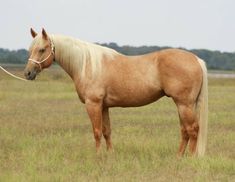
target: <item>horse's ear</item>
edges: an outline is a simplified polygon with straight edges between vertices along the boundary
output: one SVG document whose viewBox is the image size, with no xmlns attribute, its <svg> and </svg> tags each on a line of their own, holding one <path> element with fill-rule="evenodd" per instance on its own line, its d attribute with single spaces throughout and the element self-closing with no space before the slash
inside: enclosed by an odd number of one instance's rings
<svg viewBox="0 0 235 182">
<path fill-rule="evenodd" d="M 33 38 L 35 38 L 37 35 L 37 33 L 31 28 L 30 27 L 30 31 Z"/>
<path fill-rule="evenodd" d="M 43 38 L 47 40 L 48 36 L 44 28 L 42 28 L 42 34 Z"/>
</svg>

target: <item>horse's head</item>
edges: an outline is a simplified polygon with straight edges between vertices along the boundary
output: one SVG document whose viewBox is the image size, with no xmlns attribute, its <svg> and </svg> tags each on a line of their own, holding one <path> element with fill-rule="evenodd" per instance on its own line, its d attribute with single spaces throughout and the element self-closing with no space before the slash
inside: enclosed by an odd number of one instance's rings
<svg viewBox="0 0 235 182">
<path fill-rule="evenodd" d="M 55 54 L 54 49 L 54 45 L 52 41 L 44 29 L 42 29 L 42 33 L 43 34 L 39 35 L 31 28 L 31 34 L 34 39 L 29 49 L 29 57 L 28 62 L 25 69 L 25 75 L 26 79 L 30 80 L 34 80 L 39 72 L 40 72 L 45 68 L 49 67 L 53 62 Z"/>
</svg>

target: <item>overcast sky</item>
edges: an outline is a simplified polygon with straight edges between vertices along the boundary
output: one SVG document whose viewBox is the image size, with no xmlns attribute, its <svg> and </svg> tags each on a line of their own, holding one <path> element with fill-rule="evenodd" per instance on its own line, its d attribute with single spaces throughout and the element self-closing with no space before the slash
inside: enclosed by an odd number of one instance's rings
<svg viewBox="0 0 235 182">
<path fill-rule="evenodd" d="M 39 32 L 43 26 L 48 33 L 56 33 L 69 35 L 86 41 L 104 43 L 115 42 L 121 45 L 132 45 L 136 46 L 145 45 L 171 46 L 175 47 L 196 48 L 203 48 L 224 51 L 235 52 L 235 0 L 36 0 L 0 0 L 0 47 L 12 49 L 27 48 L 32 40 L 29 32 L 30 26 Z"/>
</svg>

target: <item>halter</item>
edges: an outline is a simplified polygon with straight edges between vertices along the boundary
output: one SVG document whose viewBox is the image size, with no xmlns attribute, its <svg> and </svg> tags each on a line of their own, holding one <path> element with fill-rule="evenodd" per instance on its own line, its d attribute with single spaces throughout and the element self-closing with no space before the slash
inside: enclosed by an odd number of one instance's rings
<svg viewBox="0 0 235 182">
<path fill-rule="evenodd" d="M 33 62 L 34 63 L 39 65 L 41 71 L 42 69 L 42 68 L 41 64 L 46 61 L 47 61 L 47 60 L 51 55 L 55 55 L 55 47 L 52 41 L 49 39 L 50 40 L 51 52 L 50 53 L 46 58 L 39 62 L 39 61 L 29 58 L 28 60 Z"/>
</svg>

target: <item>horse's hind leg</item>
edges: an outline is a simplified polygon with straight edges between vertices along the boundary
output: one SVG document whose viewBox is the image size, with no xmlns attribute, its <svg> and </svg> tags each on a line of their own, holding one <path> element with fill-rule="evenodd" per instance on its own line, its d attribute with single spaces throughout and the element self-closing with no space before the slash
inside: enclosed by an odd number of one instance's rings
<svg viewBox="0 0 235 182">
<path fill-rule="evenodd" d="M 187 146 L 189 140 L 189 136 L 184 125 L 181 123 L 181 140 L 179 149 L 178 154 L 180 156 L 182 156 L 185 152 L 185 150 Z"/>
<path fill-rule="evenodd" d="M 103 115 L 102 131 L 104 137 L 106 141 L 107 150 L 111 150 L 112 149 L 111 134 L 110 120 L 109 116 L 109 112 L 108 108 L 104 108 L 102 113 Z"/>
<path fill-rule="evenodd" d="M 197 118 L 195 109 L 194 104 L 182 104 L 176 103 L 177 105 L 180 119 L 181 127 L 181 131 L 182 139 L 179 150 L 179 155 L 183 155 L 185 151 L 188 142 L 189 140 L 189 150 L 191 154 L 195 154 L 196 150 L 197 140 L 198 132 L 199 128 Z"/>
</svg>

